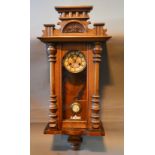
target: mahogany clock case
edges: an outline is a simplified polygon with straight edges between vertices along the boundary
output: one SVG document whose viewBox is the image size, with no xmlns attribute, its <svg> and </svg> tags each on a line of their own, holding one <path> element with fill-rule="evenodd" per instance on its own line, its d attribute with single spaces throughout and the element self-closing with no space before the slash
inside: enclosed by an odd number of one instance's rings
<svg viewBox="0 0 155 155">
<path fill-rule="evenodd" d="M 60 25 L 59 29 L 55 28 L 55 24 L 44 24 L 44 28 L 42 36 L 37 38 L 46 44 L 50 69 L 50 88 L 49 121 L 45 129 L 44 134 L 65 134 L 70 135 L 68 140 L 69 142 L 73 141 L 73 149 L 77 149 L 82 140 L 80 135 L 100 136 L 104 136 L 105 134 L 102 122 L 100 116 L 100 98 L 99 89 L 100 64 L 102 60 L 101 56 L 104 51 L 103 45 L 105 45 L 107 40 L 111 38 L 106 32 L 107 31 L 104 27 L 105 23 L 94 23 L 92 29 L 87 26 L 92 22 L 88 21 L 89 19 L 89 12 L 94 8 L 91 6 L 58 6 L 54 8 L 60 14 L 59 19 L 58 25 Z"/>
</svg>

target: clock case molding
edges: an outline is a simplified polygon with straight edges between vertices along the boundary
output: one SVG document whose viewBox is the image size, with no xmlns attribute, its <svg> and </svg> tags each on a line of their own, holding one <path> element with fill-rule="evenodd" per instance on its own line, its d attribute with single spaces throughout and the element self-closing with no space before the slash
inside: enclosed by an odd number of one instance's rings
<svg viewBox="0 0 155 155">
<path fill-rule="evenodd" d="M 89 12 L 94 8 L 91 6 L 56 6 L 55 9 L 60 14 L 59 18 L 60 20 L 58 23 L 59 28 L 56 28 L 54 24 L 44 24 L 44 28 L 42 36 L 37 38 L 46 44 L 50 69 L 50 84 L 49 115 L 49 121 L 44 131 L 45 134 L 63 134 L 70 135 L 68 141 L 70 142 L 74 141 L 74 144 L 72 144 L 73 149 L 77 149 L 82 140 L 81 135 L 98 136 L 105 136 L 103 125 L 100 119 L 100 107 L 99 84 L 99 69 L 101 58 L 101 53 L 103 52 L 102 47 L 111 36 L 107 36 L 106 31 L 107 31 L 104 27 L 105 23 L 94 23 L 92 29 L 87 26 L 92 23 L 89 21 Z M 84 103 L 82 103 L 82 120 L 75 120 L 65 119 L 63 115 L 63 104 L 69 104 L 67 103 L 63 103 L 63 95 L 65 94 L 65 90 L 68 84 L 64 84 L 66 87 L 63 87 L 63 83 L 64 77 L 62 64 L 64 55 L 70 50 L 78 50 L 82 51 L 86 58 L 87 66 L 85 72 L 85 78 L 86 84 L 85 92 Z M 70 116 L 70 112 L 66 110 L 66 119 L 69 114 Z M 73 77 L 77 77 L 75 73 Z M 68 98 L 72 98 L 69 95 Z"/>
</svg>

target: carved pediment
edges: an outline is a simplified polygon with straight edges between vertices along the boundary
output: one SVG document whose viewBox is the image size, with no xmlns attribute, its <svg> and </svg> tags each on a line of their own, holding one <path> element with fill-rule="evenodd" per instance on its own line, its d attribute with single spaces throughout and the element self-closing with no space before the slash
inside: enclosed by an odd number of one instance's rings
<svg viewBox="0 0 155 155">
<path fill-rule="evenodd" d="M 72 23 L 68 23 L 63 29 L 63 33 L 84 33 L 85 31 L 85 29 L 83 25 L 77 22 L 70 22 Z"/>
<path fill-rule="evenodd" d="M 46 38 L 47 37 L 49 38 L 45 41 L 49 40 L 53 40 L 54 42 L 58 40 L 59 42 L 62 38 L 62 42 L 64 40 L 73 41 L 73 39 L 81 41 L 83 39 L 87 41 L 89 40 L 92 41 L 94 37 L 94 41 L 95 39 L 95 37 L 101 37 L 97 39 L 105 40 L 103 39 L 108 38 L 110 37 L 106 34 L 106 30 L 107 31 L 104 27 L 105 24 L 103 23 L 94 23 L 93 28 L 88 27 L 89 24 L 91 24 L 91 21 L 87 21 L 89 20 L 89 13 L 92 9 L 92 6 L 58 6 L 54 8 L 58 11 L 59 15 L 60 13 L 59 19 L 61 20 L 57 23 L 58 27 L 53 24 L 44 24 L 45 30 L 44 28 L 42 37 Z M 102 39 L 100 38 L 103 37 Z M 81 35 L 81 39 L 80 37 Z M 69 38 L 70 36 L 70 40 Z"/>
</svg>

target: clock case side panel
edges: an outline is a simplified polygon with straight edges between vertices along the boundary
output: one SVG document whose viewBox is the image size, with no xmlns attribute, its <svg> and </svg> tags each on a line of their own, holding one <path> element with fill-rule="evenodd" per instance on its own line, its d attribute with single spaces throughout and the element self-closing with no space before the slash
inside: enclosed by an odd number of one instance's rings
<svg viewBox="0 0 155 155">
<path fill-rule="evenodd" d="M 93 93 L 93 89 L 94 85 L 93 86 L 94 82 L 94 72 L 93 57 L 93 47 L 92 43 L 88 43 L 87 45 L 88 57 L 87 63 L 88 63 L 87 75 L 88 83 L 88 129 L 91 129 L 91 111 L 92 101 L 91 103 Z"/>
<path fill-rule="evenodd" d="M 62 73 L 61 69 L 62 71 L 61 64 L 61 50 L 62 46 L 61 43 L 57 43 L 56 47 L 57 51 L 56 59 L 57 59 L 55 66 L 55 80 L 56 78 L 55 82 L 55 86 L 57 97 L 57 104 L 58 108 L 57 112 L 58 118 L 58 129 L 59 131 L 62 127 L 62 109 L 61 111 L 62 107 L 62 99 L 61 101 L 62 95 L 62 91 L 61 87 L 62 83 L 61 79 Z"/>
</svg>

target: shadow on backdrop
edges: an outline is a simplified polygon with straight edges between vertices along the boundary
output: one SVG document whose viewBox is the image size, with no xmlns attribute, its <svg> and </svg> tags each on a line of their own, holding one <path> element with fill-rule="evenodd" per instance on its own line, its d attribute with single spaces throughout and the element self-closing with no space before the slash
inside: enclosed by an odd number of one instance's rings
<svg viewBox="0 0 155 155">
<path fill-rule="evenodd" d="M 102 61 L 100 63 L 100 89 L 99 91 L 101 99 L 103 98 L 103 93 L 102 93 L 104 89 L 104 86 L 108 85 L 112 85 L 113 84 L 113 80 L 111 75 L 110 73 L 110 69 L 108 56 L 108 52 L 109 52 L 107 48 L 107 45 L 105 44 L 103 44 L 103 50 L 101 54 L 101 59 Z"/>
</svg>

